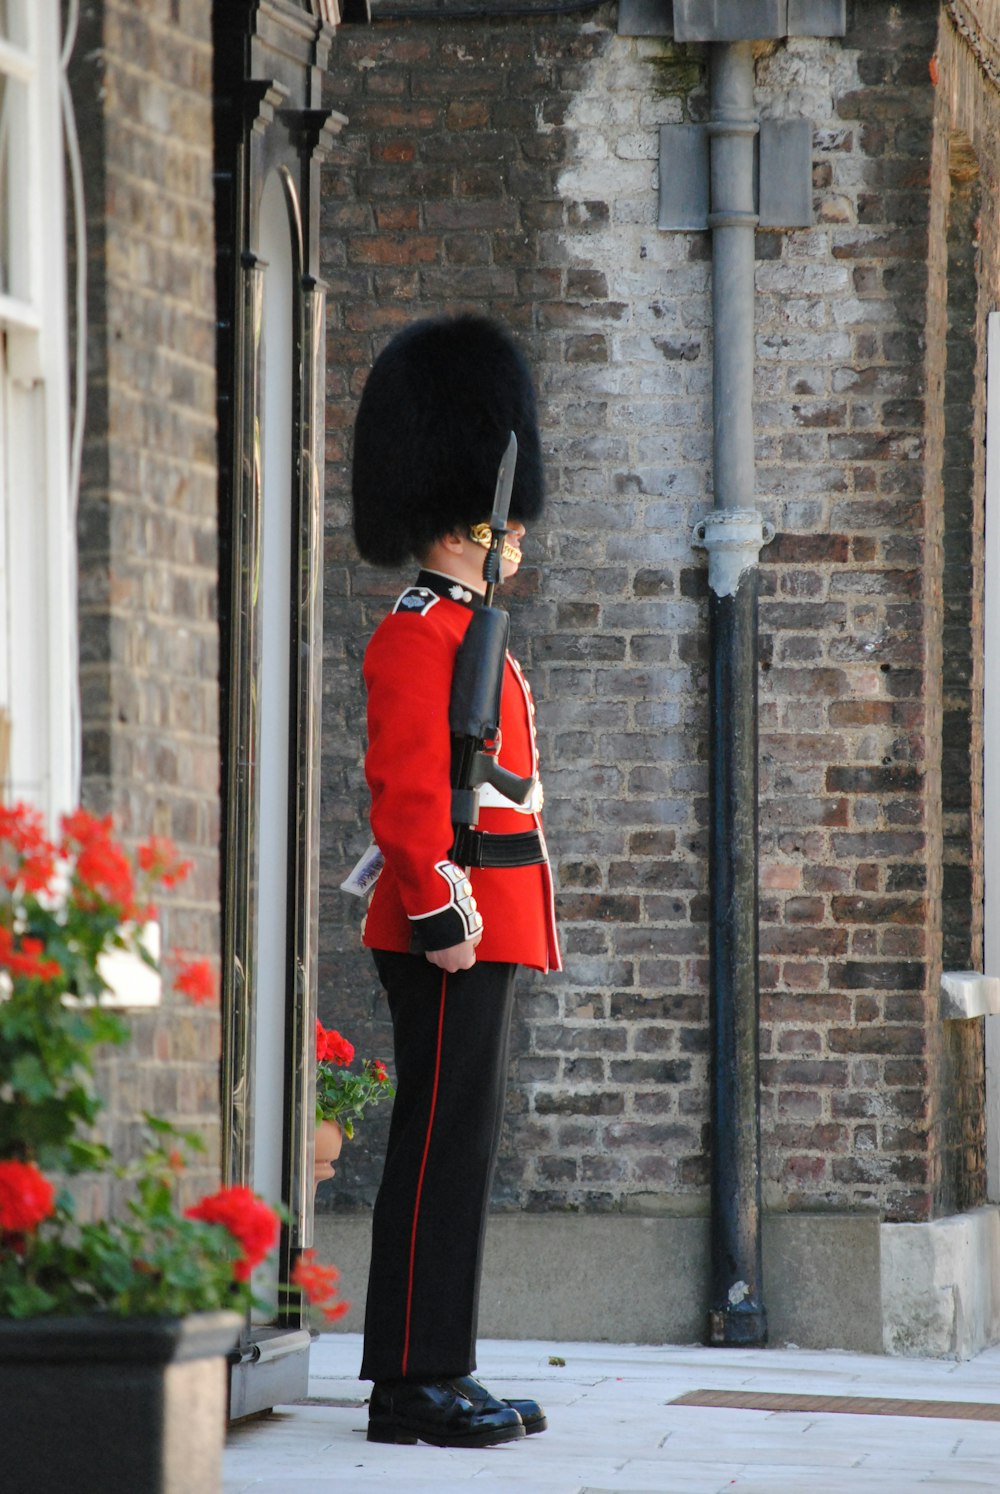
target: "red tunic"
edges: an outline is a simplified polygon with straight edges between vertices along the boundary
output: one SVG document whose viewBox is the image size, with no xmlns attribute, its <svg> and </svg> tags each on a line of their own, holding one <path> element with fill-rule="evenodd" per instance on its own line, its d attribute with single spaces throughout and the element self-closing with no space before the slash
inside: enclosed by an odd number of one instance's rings
<svg viewBox="0 0 1000 1494">
<path fill-rule="evenodd" d="M 447 720 L 455 655 L 472 615 L 472 607 L 447 595 L 456 584 L 449 578 L 425 572 L 417 579 L 423 584 L 405 591 L 373 635 L 365 654 L 364 675 L 368 692 L 368 750 L 364 766 L 372 797 L 370 824 L 386 863 L 374 890 L 363 933 L 366 947 L 398 952 L 445 947 L 471 935 L 482 919 L 483 936 L 476 953 L 479 960 L 518 963 L 545 971 L 562 968 L 554 915 L 552 876 L 548 862 L 513 868 L 473 868 L 468 874 L 449 860 L 455 832 L 451 820 L 451 737 Z M 535 775 L 538 762 L 530 687 L 508 652 L 502 693 L 500 765 L 521 776 Z M 538 811 L 522 811 L 487 790 L 491 802 L 481 807 L 477 829 L 496 834 L 513 834 L 542 829 Z"/>
</svg>

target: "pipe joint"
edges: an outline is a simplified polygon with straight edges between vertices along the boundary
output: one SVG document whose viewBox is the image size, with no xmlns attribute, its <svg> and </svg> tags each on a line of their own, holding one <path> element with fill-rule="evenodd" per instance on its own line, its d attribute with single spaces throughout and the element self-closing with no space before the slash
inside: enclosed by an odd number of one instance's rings
<svg viewBox="0 0 1000 1494">
<path fill-rule="evenodd" d="M 757 213 L 731 209 L 726 211 L 713 212 L 708 215 L 708 226 L 712 229 L 729 227 L 746 228 L 755 231 L 759 221 Z"/>
<path fill-rule="evenodd" d="M 734 596 L 745 573 L 757 565 L 761 549 L 773 540 L 775 533 L 774 526 L 763 518 L 757 510 L 744 508 L 720 508 L 713 511 L 694 525 L 692 544 L 709 552 L 709 588 L 717 597 Z"/>
<path fill-rule="evenodd" d="M 757 119 L 743 119 L 732 117 L 714 117 L 705 123 L 706 133 L 711 137 L 743 137 L 753 139 L 759 134 L 760 127 Z"/>
</svg>

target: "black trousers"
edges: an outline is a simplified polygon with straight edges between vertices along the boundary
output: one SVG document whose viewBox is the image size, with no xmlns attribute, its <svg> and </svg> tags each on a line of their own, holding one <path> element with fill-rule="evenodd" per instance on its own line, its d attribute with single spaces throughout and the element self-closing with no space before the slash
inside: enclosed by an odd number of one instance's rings
<svg viewBox="0 0 1000 1494">
<path fill-rule="evenodd" d="M 478 963 L 470 970 L 448 975 L 419 955 L 376 952 L 374 961 L 387 994 L 393 1025 L 397 1084 L 382 1180 L 374 1209 L 372 1250 L 361 1379 L 429 1379 L 470 1374 L 475 1368 L 478 1303 L 486 1221 L 503 1116 L 515 964 Z"/>
</svg>

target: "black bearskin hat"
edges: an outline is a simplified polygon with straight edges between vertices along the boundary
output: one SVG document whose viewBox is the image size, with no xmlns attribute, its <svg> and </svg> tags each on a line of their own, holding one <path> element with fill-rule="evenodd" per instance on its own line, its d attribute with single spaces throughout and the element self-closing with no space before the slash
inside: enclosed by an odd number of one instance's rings
<svg viewBox="0 0 1000 1494">
<path fill-rule="evenodd" d="M 526 363 L 506 329 L 479 315 L 460 316 L 416 322 L 395 336 L 376 359 L 364 388 L 355 425 L 352 484 L 354 537 L 363 558 L 378 565 L 398 565 L 446 534 L 490 517 L 498 469 L 513 429 L 518 439 L 518 455 L 510 508 L 511 517 L 527 522 L 541 514 L 544 498 L 542 462 L 532 379 Z"/>
</svg>

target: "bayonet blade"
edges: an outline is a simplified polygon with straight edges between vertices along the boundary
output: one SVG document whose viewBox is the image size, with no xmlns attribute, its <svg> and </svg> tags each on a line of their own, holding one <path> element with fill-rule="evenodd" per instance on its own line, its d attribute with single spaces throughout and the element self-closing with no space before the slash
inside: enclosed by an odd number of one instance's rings
<svg viewBox="0 0 1000 1494">
<path fill-rule="evenodd" d="M 506 530 L 518 452 L 518 445 L 515 432 L 511 431 L 509 440 L 498 470 L 490 527 L 494 535 L 503 534 Z"/>
</svg>

